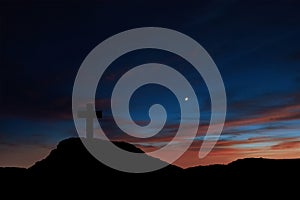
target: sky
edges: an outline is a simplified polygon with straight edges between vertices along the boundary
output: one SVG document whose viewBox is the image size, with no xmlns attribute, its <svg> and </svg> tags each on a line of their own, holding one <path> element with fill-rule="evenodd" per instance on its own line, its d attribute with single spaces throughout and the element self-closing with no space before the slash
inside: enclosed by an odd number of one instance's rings
<svg viewBox="0 0 300 200">
<path fill-rule="evenodd" d="M 91 50 L 108 37 L 129 29 L 141 27 L 162 27 L 179 31 L 191 37 L 204 47 L 216 64 L 223 78 L 227 96 L 227 114 L 224 129 L 217 144 L 207 157 L 199 160 L 198 153 L 206 133 L 211 113 L 210 108 L 211 104 L 207 88 L 202 78 L 188 62 L 175 54 L 166 51 L 151 49 L 138 50 L 125 54 L 113 62 L 100 79 L 102 86 L 97 88 L 96 99 L 96 108 L 103 111 L 103 118 L 99 121 L 106 135 L 113 140 L 130 142 L 147 152 L 153 151 L 167 144 L 175 135 L 179 125 L 180 108 L 177 99 L 171 91 L 159 85 L 146 85 L 138 89 L 133 95 L 130 102 L 130 113 L 137 124 L 142 125 L 149 123 L 148 111 L 151 105 L 159 103 L 165 107 L 168 117 L 164 128 L 154 137 L 143 139 L 132 138 L 118 128 L 111 113 L 110 100 L 113 88 L 122 75 L 136 66 L 151 62 L 161 63 L 172 67 L 184 75 L 190 82 L 198 98 L 201 114 L 201 118 L 197 136 L 188 150 L 175 164 L 184 168 L 198 165 L 221 164 L 228 163 L 237 159 L 249 157 L 282 158 L 295 158 L 300 157 L 300 31 L 300 2 L 296 0 L 283 0 L 273 1 L 261 0 L 247 1 L 243 0 L 182 2 L 176 1 L 140 1 L 132 2 L 91 0 L 87 1 L 49 0 L 39 1 L 5 0 L 0 2 L 0 161 L 0 166 L 9 166 L 28 167 L 46 156 L 63 139 L 78 136 L 72 117 L 72 93 L 74 81 L 80 65 Z M 175 143 L 179 150 L 182 143 L 192 138 L 183 138 Z"/>
</svg>

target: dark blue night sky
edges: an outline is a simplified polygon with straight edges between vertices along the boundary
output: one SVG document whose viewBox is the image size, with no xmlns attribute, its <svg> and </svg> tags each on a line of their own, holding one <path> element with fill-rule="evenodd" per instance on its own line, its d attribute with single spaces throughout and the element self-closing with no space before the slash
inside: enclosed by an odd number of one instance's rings
<svg viewBox="0 0 300 200">
<path fill-rule="evenodd" d="M 172 93 L 162 86 L 154 85 L 144 86 L 135 92 L 130 105 L 132 117 L 137 123 L 144 124 L 148 121 L 148 108 L 157 102 L 165 106 L 168 114 L 167 124 L 157 137 L 143 141 L 136 141 L 122 133 L 115 125 L 110 112 L 110 96 L 114 85 L 125 72 L 136 66 L 150 62 L 162 63 L 177 69 L 190 81 L 200 101 L 201 119 L 198 137 L 186 155 L 177 162 L 178 166 L 186 167 L 201 164 L 226 163 L 238 158 L 249 157 L 289 158 L 299 157 L 300 149 L 300 38 L 300 2 L 296 0 L 269 1 L 265 0 L 246 1 L 242 0 L 216 1 L 197 1 L 193 3 L 170 1 L 153 1 L 124 3 L 116 1 L 58 1 L 54 0 L 36 1 L 7 0 L 0 3 L 0 137 L 0 166 L 29 166 L 47 155 L 61 139 L 77 136 L 72 117 L 71 105 L 73 84 L 80 65 L 89 52 L 102 41 L 115 34 L 129 29 L 141 27 L 162 27 L 177 30 L 193 38 L 203 46 L 214 60 L 223 78 L 227 93 L 228 109 L 225 127 L 218 144 L 207 158 L 200 160 L 195 156 L 204 134 L 210 115 L 210 100 L 206 85 L 188 62 L 174 54 L 165 51 L 149 49 L 135 51 L 122 56 L 113 63 L 100 80 L 105 87 L 98 87 L 97 93 L 96 108 L 103 110 L 104 117 L 100 122 L 109 137 L 118 140 L 129 140 L 146 151 L 154 149 L 170 140 L 178 127 L 178 117 L 180 113 L 178 102 Z"/>
</svg>

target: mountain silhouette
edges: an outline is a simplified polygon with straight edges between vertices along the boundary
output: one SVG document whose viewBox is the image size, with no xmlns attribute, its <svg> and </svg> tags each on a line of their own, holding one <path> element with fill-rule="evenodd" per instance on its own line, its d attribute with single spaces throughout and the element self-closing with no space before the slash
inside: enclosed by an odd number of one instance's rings
<svg viewBox="0 0 300 200">
<path fill-rule="evenodd" d="M 103 164 L 93 157 L 86 149 L 79 138 L 71 138 L 60 142 L 56 148 L 44 159 L 36 163 L 31 167 L 27 169 L 17 168 L 0 168 L 0 175 L 2 183 L 12 182 L 11 187 L 18 185 L 23 187 L 33 182 L 37 186 L 43 186 L 54 182 L 56 186 L 61 184 L 61 187 L 70 186 L 74 188 L 83 183 L 96 187 L 107 188 L 123 188 L 125 185 L 137 187 L 152 187 L 155 182 L 155 188 L 162 190 L 167 187 L 172 186 L 173 193 L 179 187 L 188 190 L 198 190 L 198 189 L 212 186 L 216 188 L 249 186 L 252 182 L 256 182 L 256 186 L 264 187 L 264 185 L 286 185 L 292 179 L 299 180 L 300 176 L 300 159 L 286 159 L 278 160 L 259 158 L 249 158 L 241 159 L 225 165 L 219 165 L 201 166 L 184 169 L 171 165 L 157 171 L 146 173 L 131 173 L 121 172 L 111 168 Z M 118 147 L 130 152 L 139 153 L 143 153 L 143 151 L 133 145 L 123 142 L 114 142 Z M 158 159 L 153 158 L 144 154 L 147 159 L 154 159 L 158 162 L 164 162 Z M 99 145 L 107 141 L 95 140 Z M 191 184 L 196 181 L 198 184 Z"/>
<path fill-rule="evenodd" d="M 143 174 L 132 174 L 118 171 L 107 166 L 103 164 L 91 155 L 84 146 L 79 138 L 70 138 L 59 143 L 56 149 L 51 152 L 49 156 L 42 160 L 37 162 L 37 163 L 28 169 L 28 173 L 33 176 L 66 176 L 73 176 L 75 173 L 77 176 L 90 177 L 88 176 L 95 177 L 99 176 L 103 179 L 105 177 L 110 178 L 110 176 L 143 176 Z M 152 172 L 151 175 L 161 175 L 165 176 L 182 173 L 182 169 L 178 167 L 172 165 L 168 165 L 168 166 L 160 170 Z M 114 142 L 115 145 L 124 150 L 135 153 L 144 153 L 143 151 L 133 145 L 123 142 Z M 93 139 L 93 142 L 97 145 L 104 145 L 109 142 L 97 139 Z M 150 159 L 156 162 L 164 162 L 158 159 L 153 158 L 144 154 L 146 159 Z"/>
</svg>

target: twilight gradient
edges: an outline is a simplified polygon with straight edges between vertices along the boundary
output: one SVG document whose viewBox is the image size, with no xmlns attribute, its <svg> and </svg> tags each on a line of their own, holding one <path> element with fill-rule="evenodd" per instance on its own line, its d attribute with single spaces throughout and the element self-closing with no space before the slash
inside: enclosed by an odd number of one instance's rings
<svg viewBox="0 0 300 200">
<path fill-rule="evenodd" d="M 280 1 L 245 0 L 225 1 L 199 1 L 192 3 L 180 3 L 175 1 L 126 3 L 115 1 L 55 1 L 46 0 L 42 2 L 15 0 L 0 2 L 0 162 L 0 166 L 22 166 L 27 167 L 46 156 L 61 139 L 77 136 L 72 119 L 71 106 L 71 98 L 74 79 L 82 61 L 92 48 L 110 36 L 128 29 L 147 26 L 165 27 L 185 33 L 200 43 L 209 53 L 219 68 L 226 87 L 228 102 L 228 111 L 226 124 L 220 139 L 213 151 L 204 159 L 198 160 L 198 152 L 207 128 L 210 116 L 210 101 L 207 89 L 202 79 L 185 60 L 169 52 L 150 49 L 128 53 L 115 61 L 105 73 L 101 80 L 104 87 L 98 88 L 96 105 L 97 109 L 103 110 L 103 118 L 100 122 L 109 137 L 114 140 L 124 140 L 132 143 L 146 151 L 152 151 L 166 144 L 174 135 L 178 127 L 180 112 L 175 95 L 165 88 L 157 85 L 146 85 L 135 92 L 130 105 L 132 117 L 139 125 L 148 124 L 148 108 L 156 102 L 164 105 L 169 115 L 165 127 L 157 136 L 147 139 L 137 139 L 124 134 L 115 124 L 110 111 L 110 98 L 112 90 L 118 79 L 131 68 L 149 62 L 156 62 L 171 66 L 187 77 L 195 90 L 200 103 L 201 119 L 197 137 L 189 150 L 175 164 L 185 168 L 190 166 L 232 162 L 238 158 L 253 157 L 282 158 L 295 158 L 300 156 L 300 28 L 300 2 L 296 0 Z M 191 139 L 183 137 L 174 143 L 179 148 L 182 143 Z M 189 124 L 189 118 L 183 122 Z"/>
</svg>

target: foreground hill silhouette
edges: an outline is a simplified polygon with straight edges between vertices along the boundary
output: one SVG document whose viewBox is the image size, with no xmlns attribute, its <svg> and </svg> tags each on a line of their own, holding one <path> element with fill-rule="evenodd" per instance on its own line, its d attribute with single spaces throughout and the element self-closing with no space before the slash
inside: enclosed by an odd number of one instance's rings
<svg viewBox="0 0 300 200">
<path fill-rule="evenodd" d="M 51 183 L 51 187 L 59 185 L 76 187 L 81 183 L 87 183 L 92 184 L 95 182 L 99 183 L 95 187 L 109 188 L 113 187 L 117 188 L 132 184 L 144 187 L 148 184 L 149 187 L 152 183 L 158 184 L 161 189 L 167 186 L 174 185 L 188 189 L 197 189 L 204 186 L 208 187 L 213 186 L 217 188 L 228 187 L 242 187 L 247 184 L 255 182 L 255 187 L 263 188 L 266 185 L 277 185 L 281 186 L 290 185 L 291 180 L 299 180 L 300 176 L 300 159 L 289 159 L 277 160 L 258 158 L 248 158 L 235 161 L 227 165 L 222 165 L 200 166 L 186 169 L 182 169 L 176 166 L 170 165 L 160 170 L 153 172 L 141 174 L 133 174 L 120 172 L 110 168 L 96 160 L 85 148 L 79 138 L 70 138 L 59 143 L 56 149 L 52 150 L 50 154 L 44 159 L 36 163 L 28 169 L 16 168 L 0 168 L 0 175 L 2 182 L 13 181 L 13 187 L 18 184 L 22 187 L 30 182 L 36 185 L 43 185 Z M 118 147 L 131 152 L 142 153 L 143 151 L 130 144 L 122 142 L 115 142 Z M 149 159 L 156 159 L 151 157 L 144 155 Z M 99 144 L 105 141 L 98 140 Z M 157 159 L 156 162 L 164 162 Z M 196 180 L 197 184 L 191 184 Z"/>
<path fill-rule="evenodd" d="M 102 178 L 106 177 L 110 178 L 110 176 L 126 176 L 131 175 L 140 176 L 143 174 L 132 174 L 121 172 L 106 166 L 93 157 L 86 149 L 79 138 L 73 138 L 62 141 L 58 144 L 57 148 L 52 151 L 49 156 L 42 160 L 38 162 L 34 165 L 28 169 L 28 174 L 32 176 L 72 176 L 75 174 L 78 176 L 87 177 L 91 176 L 93 177 L 98 176 Z M 168 166 L 160 170 L 151 173 L 151 175 L 160 175 L 165 176 L 171 175 L 178 174 L 182 173 L 182 169 L 178 167 L 172 165 L 168 165 Z M 144 153 L 143 151 L 133 145 L 123 142 L 114 142 L 115 145 L 127 151 L 135 153 Z M 105 145 L 106 141 L 99 140 L 95 139 L 94 142 L 98 145 Z M 158 159 L 153 158 L 144 154 L 146 159 L 151 159 L 157 162 L 164 162 Z"/>
</svg>

